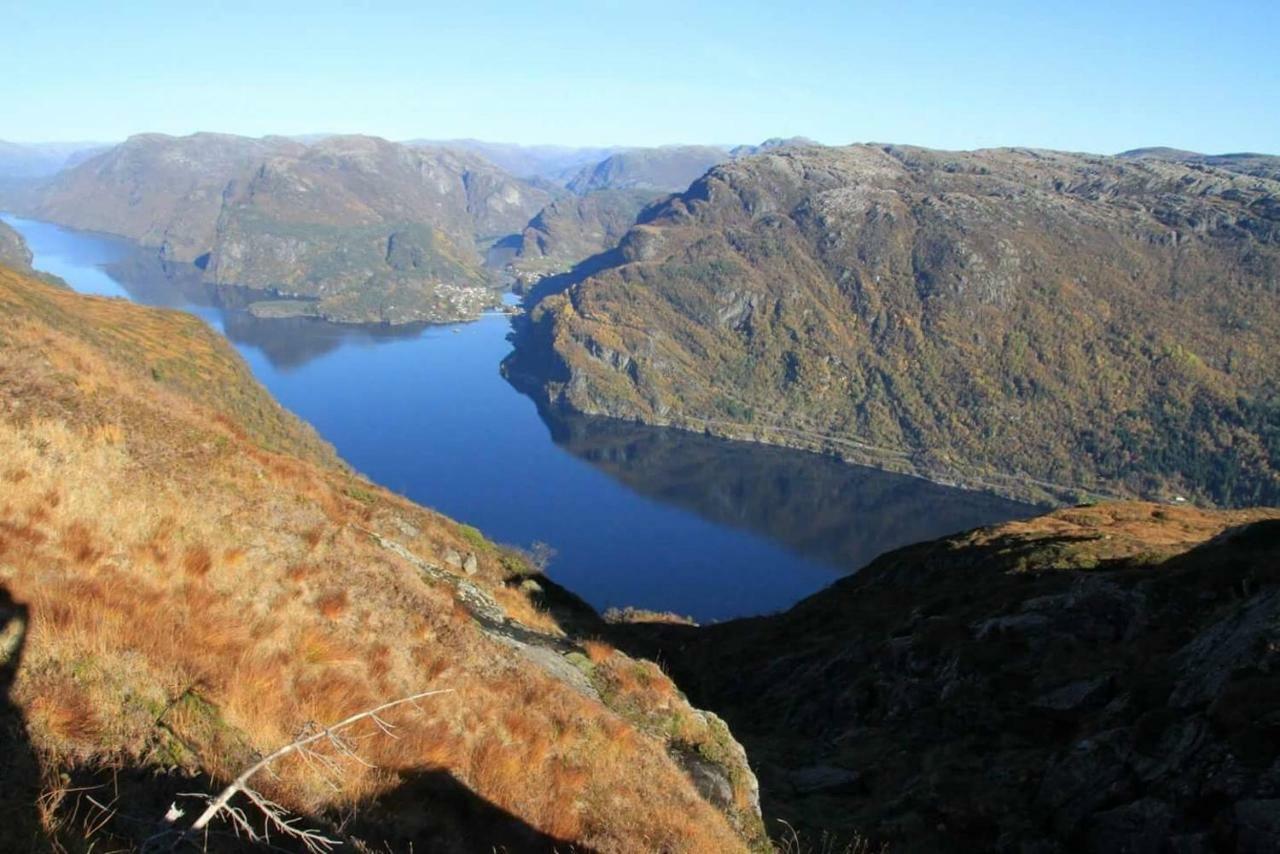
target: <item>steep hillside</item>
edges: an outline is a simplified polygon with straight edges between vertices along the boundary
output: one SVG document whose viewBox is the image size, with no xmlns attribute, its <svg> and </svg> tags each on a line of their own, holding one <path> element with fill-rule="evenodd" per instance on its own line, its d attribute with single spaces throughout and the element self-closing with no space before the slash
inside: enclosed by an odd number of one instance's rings
<svg viewBox="0 0 1280 854">
<path fill-rule="evenodd" d="M 369 851 L 736 851 L 760 842 L 755 783 L 741 750 L 718 718 L 692 709 L 660 669 L 596 642 L 580 643 L 528 597 L 555 587 L 537 577 L 520 553 L 494 546 L 475 531 L 392 495 L 344 470 L 312 432 L 269 399 L 225 341 L 192 316 L 74 294 L 0 268 L 0 658 L 0 849 L 133 850 L 175 828 L 160 820 L 175 802 L 184 812 L 175 826 L 186 827 L 204 805 L 188 793 L 213 792 L 272 750 L 361 711 L 423 691 L 446 691 L 382 713 L 387 731 L 368 720 L 305 754 L 282 759 L 252 781 L 260 793 L 298 816 L 300 824 Z M 215 850 L 243 850 L 245 842 L 222 820 L 200 842 Z M 248 824 L 262 832 L 262 810 L 237 797 Z M 290 844 L 276 827 L 271 842 Z"/>
<path fill-rule="evenodd" d="M 173 137 L 161 134 L 137 134 L 121 144 L 47 181 L 32 206 L 24 211 L 34 217 L 79 229 L 117 234 L 160 249 L 167 259 L 192 263 L 212 246 L 224 190 L 230 181 L 247 176 L 265 156 L 300 153 L 306 147 L 284 138 L 253 139 L 224 134 L 201 133 L 186 137 Z"/>
<path fill-rule="evenodd" d="M 270 158 L 250 177 L 229 187 L 206 266 L 207 279 L 218 284 L 234 284 L 317 300 L 313 311 L 330 319 L 399 322 L 469 318 L 494 301 L 479 248 L 498 238 L 519 231 L 550 198 L 550 193 L 519 182 L 473 155 L 438 149 L 412 149 L 368 137 L 331 137 L 312 146 L 301 155 Z"/>
<path fill-rule="evenodd" d="M 523 231 L 516 255 L 510 266 L 520 280 L 528 284 L 547 276 L 566 272 L 585 259 L 613 248 L 646 207 L 673 192 L 683 191 L 713 165 L 734 158 L 801 146 L 816 146 L 811 140 L 796 137 L 769 139 L 758 145 L 740 145 L 728 150 L 703 146 L 679 146 L 625 150 L 583 170 L 568 184 L 574 195 L 558 198 L 538 213 Z"/>
<path fill-rule="evenodd" d="M 651 210 L 620 242 L 614 264 L 535 306 L 508 372 L 534 382 L 547 400 L 576 410 L 838 453 L 849 459 L 1038 499 L 1070 497 L 1076 491 L 1135 495 L 1190 496 L 1226 504 L 1280 503 L 1280 183 L 1215 168 L 1024 150 L 955 153 L 889 146 L 855 146 L 841 149 L 795 149 L 741 159 L 715 168 L 686 192 Z"/>
<path fill-rule="evenodd" d="M 4 222 L 0 220 L 0 264 L 23 272 L 30 272 L 33 255 L 20 234 Z"/>
<path fill-rule="evenodd" d="M 668 661 L 695 701 L 721 712 L 744 741 L 759 772 L 766 815 L 785 818 L 814 838 L 821 829 L 845 837 L 859 830 L 897 852 L 971 851 L 1112 852 L 1124 851 L 1269 852 L 1280 837 L 1280 676 L 1280 510 L 1219 512 L 1134 503 L 1077 508 L 896 551 L 780 615 L 704 627 L 632 626 L 633 644 Z"/>
<path fill-rule="evenodd" d="M 212 284 L 242 286 L 263 292 L 261 312 L 313 314 L 344 322 L 403 322 L 469 319 L 494 302 L 492 277 L 483 267 L 482 251 L 499 238 L 519 232 L 552 194 L 514 178 L 474 155 L 441 149 L 408 148 L 371 137 L 328 136 L 310 145 L 279 137 L 255 139 L 208 133 L 179 138 L 150 134 L 136 137 L 31 189 L 9 193 L 11 206 L 25 214 L 71 227 L 120 234 L 159 250 L 166 262 L 195 265 Z"/>
</svg>

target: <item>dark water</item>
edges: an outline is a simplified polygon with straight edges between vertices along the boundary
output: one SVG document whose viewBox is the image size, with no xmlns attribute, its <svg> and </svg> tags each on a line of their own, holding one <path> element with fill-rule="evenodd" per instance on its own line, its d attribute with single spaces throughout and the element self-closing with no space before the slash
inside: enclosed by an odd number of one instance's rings
<svg viewBox="0 0 1280 854">
<path fill-rule="evenodd" d="M 257 320 L 241 309 L 243 295 L 204 286 L 193 268 L 164 268 L 153 254 L 117 240 L 5 216 L 29 241 L 37 268 L 58 275 L 80 291 L 187 309 L 228 336 L 262 382 L 284 405 L 308 421 L 360 472 L 389 488 L 475 526 L 497 541 L 526 546 L 541 540 L 558 550 L 550 575 L 600 608 L 625 605 L 679 612 L 704 621 L 779 610 L 894 547 L 1033 512 L 1028 506 L 791 451 L 606 420 L 545 415 L 500 376 L 497 365 L 509 351 L 507 318 L 496 313 L 470 324 L 394 329 L 352 328 L 305 319 Z"/>
</svg>

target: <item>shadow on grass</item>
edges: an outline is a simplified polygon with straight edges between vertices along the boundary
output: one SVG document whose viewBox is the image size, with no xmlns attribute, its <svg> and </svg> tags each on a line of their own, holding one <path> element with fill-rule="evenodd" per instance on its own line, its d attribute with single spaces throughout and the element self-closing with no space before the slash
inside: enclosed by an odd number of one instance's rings
<svg viewBox="0 0 1280 854">
<path fill-rule="evenodd" d="M 22 714 L 13 699 L 12 694 L 25 643 L 28 624 L 28 609 L 13 600 L 8 591 L 0 586 L 0 849 L 7 851 L 34 851 L 43 848 L 36 802 L 40 789 L 40 767 L 28 739 Z"/>
<path fill-rule="evenodd" d="M 187 811 L 182 821 L 191 822 L 202 804 L 182 793 L 219 791 L 226 782 L 157 766 L 86 766 L 43 769 L 30 740 L 22 711 L 12 696 L 28 629 L 28 610 L 0 586 L 0 852 L 135 850 L 157 832 L 167 828 L 162 817 L 175 801 Z M 421 769 L 402 773 L 398 784 L 384 795 L 338 813 L 299 816 L 301 826 L 317 829 L 343 842 L 339 850 L 413 851 L 452 854 L 492 854 L 496 852 L 558 852 L 562 854 L 591 854 L 590 850 L 543 832 L 480 796 L 444 769 Z M 186 850 L 230 851 L 259 850 L 224 825 L 189 845 Z M 284 851 L 304 850 L 273 833 L 269 850 Z M 43 795 L 51 827 L 44 826 L 38 805 Z M 260 827 L 262 818 L 246 807 L 249 820 Z"/>
</svg>

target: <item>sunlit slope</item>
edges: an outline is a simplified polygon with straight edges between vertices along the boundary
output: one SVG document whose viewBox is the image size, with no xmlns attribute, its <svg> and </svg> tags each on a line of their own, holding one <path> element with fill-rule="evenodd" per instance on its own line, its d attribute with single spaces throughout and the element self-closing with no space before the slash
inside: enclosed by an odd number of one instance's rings
<svg viewBox="0 0 1280 854">
<path fill-rule="evenodd" d="M 212 791 L 258 757 L 316 727 L 420 690 L 451 690 L 387 715 L 394 738 L 370 725 L 351 734 L 360 759 L 337 757 L 337 771 L 315 762 L 284 760 L 255 784 L 312 826 L 396 850 L 516 850 L 743 850 L 759 834 L 753 780 L 740 749 L 719 720 L 691 709 L 660 669 L 597 644 L 583 648 L 528 597 L 540 587 L 524 557 L 486 542 L 479 533 L 381 490 L 344 469 L 324 442 L 270 399 L 227 344 L 192 316 L 66 292 L 0 268 L 0 696 L 5 755 L 0 848 L 53 838 L 72 848 L 138 846 L 173 801 L 183 792 Z M 85 798 L 114 805 L 105 821 Z"/>
<path fill-rule="evenodd" d="M 686 192 L 646 211 L 604 268 L 535 306 L 511 373 L 531 377 L 548 399 L 576 410 L 838 453 L 850 459 L 1039 499 L 1091 494 L 1198 498 L 1228 506 L 1280 501 L 1280 182 L 1211 166 L 1013 149 L 961 152 L 867 145 L 784 150 L 718 165 Z"/>
</svg>

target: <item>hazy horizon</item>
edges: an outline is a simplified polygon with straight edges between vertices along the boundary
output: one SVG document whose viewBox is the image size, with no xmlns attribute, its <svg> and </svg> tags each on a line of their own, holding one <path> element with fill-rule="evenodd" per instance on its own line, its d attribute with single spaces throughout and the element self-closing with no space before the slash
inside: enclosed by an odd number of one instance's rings
<svg viewBox="0 0 1280 854">
<path fill-rule="evenodd" d="M 1261 2 L 1238 3 L 1229 17 L 1207 2 L 1114 4 L 1091 0 L 1062 8 L 1025 8 L 1010 2 L 959 10 L 928 3 L 890 4 L 818 2 L 800 10 L 762 3 L 650 4 L 642 12 L 623 2 L 562 3 L 536 8 L 506 2 L 472 3 L 464 9 L 427 9 L 401 2 L 358 11 L 334 2 L 263 7 L 241 2 L 203 10 L 144 2 L 114 9 L 71 1 L 9 8 L 13 39 L 4 61 L 9 88 L 0 120 L 0 139 L 27 144 L 57 140 L 120 141 L 135 131 L 187 135 L 203 128 L 246 136 L 364 133 L 390 139 L 471 139 L 512 144 L 587 147 L 754 143 L 773 136 L 804 135 L 829 145 L 869 140 L 951 149 L 1014 146 L 1105 153 L 1158 145 L 1208 153 L 1280 151 L 1280 60 L 1269 41 L 1280 28 L 1280 6 Z"/>
<path fill-rule="evenodd" d="M 201 129 L 185 134 L 167 134 L 163 132 L 141 130 L 116 139 L 57 140 L 53 139 L 27 140 L 0 138 L 0 142 L 31 148 L 50 146 L 76 147 L 115 146 L 132 137 L 151 134 L 171 136 L 177 138 L 201 134 L 212 134 L 255 138 L 284 137 L 306 142 L 340 136 L 363 136 L 383 139 L 398 144 L 421 143 L 468 143 L 499 146 L 510 146 L 528 149 L 554 149 L 575 150 L 600 148 L 616 149 L 669 148 L 685 146 L 708 146 L 728 149 L 738 145 L 760 144 L 766 139 L 728 142 L 681 141 L 638 144 L 625 142 L 605 143 L 556 143 L 485 139 L 467 136 L 416 137 L 397 139 L 364 132 L 277 134 L 269 133 L 253 136 L 218 130 Z M 1045 147 L 1014 144 L 987 146 L 981 148 L 1040 149 L 1108 156 L 1144 149 L 1174 149 L 1215 156 L 1236 155 L 1280 156 L 1279 152 L 1259 150 L 1208 151 L 1189 149 L 1163 144 L 1158 141 L 1115 151 L 1099 151 L 1079 149 L 1049 149 Z M 919 143 L 901 140 L 854 140 L 846 142 L 819 141 L 806 133 L 784 135 L 788 137 L 806 137 L 824 146 L 869 145 L 890 144 L 930 148 Z M 765 139 L 783 138 L 782 134 Z"/>
</svg>

